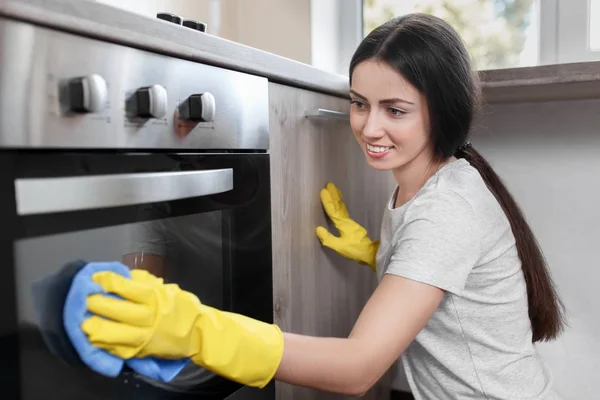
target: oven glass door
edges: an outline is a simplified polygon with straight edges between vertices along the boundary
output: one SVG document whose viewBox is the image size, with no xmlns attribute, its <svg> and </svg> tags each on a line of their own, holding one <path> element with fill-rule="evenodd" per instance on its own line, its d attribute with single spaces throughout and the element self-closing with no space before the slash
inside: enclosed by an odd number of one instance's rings
<svg viewBox="0 0 600 400">
<path fill-rule="evenodd" d="M 57 294 L 44 289 L 43 282 L 54 282 L 64 266 L 75 261 L 120 261 L 132 268 L 145 269 L 197 295 L 203 303 L 221 309 L 240 313 L 272 323 L 271 221 L 270 215 L 269 159 L 267 154 L 133 154 L 4 152 L 2 156 L 1 187 L 3 230 L 1 259 L 4 272 L 1 285 L 2 328 L 2 378 L 22 400 L 46 398 L 114 399 L 118 398 L 169 399 L 224 399 L 241 387 L 190 363 L 169 384 L 153 381 L 125 368 L 118 378 L 106 378 L 83 366 L 55 320 L 47 315 Z"/>
</svg>

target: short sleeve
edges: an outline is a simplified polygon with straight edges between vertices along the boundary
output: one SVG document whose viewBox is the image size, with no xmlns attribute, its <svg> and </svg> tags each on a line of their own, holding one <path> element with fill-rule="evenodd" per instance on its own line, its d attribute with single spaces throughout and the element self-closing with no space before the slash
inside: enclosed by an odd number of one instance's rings
<svg viewBox="0 0 600 400">
<path fill-rule="evenodd" d="M 479 259 L 481 252 L 481 225 L 472 206 L 460 195 L 450 190 L 442 191 L 432 190 L 421 195 L 412 202 L 406 211 L 405 217 L 395 237 L 392 253 L 386 273 L 400 276 L 428 284 L 459 295 L 462 293 L 469 275 Z"/>
</svg>

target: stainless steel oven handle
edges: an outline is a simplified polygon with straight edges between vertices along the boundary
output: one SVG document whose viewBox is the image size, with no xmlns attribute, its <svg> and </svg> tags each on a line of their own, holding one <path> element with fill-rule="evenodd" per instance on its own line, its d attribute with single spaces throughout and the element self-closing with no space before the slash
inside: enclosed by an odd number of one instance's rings
<svg viewBox="0 0 600 400">
<path fill-rule="evenodd" d="M 31 178 L 15 179 L 15 186 L 17 213 L 22 216 L 70 211 L 86 210 L 173 200 L 202 196 L 225 192 L 233 189 L 233 169 L 217 169 L 213 170 L 105 175 L 49 178 Z"/>
</svg>

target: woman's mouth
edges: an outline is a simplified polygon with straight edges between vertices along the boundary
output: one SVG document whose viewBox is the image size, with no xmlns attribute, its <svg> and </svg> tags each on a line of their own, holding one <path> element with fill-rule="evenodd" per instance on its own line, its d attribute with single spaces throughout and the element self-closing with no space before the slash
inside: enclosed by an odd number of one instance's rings
<svg viewBox="0 0 600 400">
<path fill-rule="evenodd" d="M 366 147 L 367 153 L 370 157 L 375 158 L 381 158 L 388 154 L 393 148 L 393 146 L 376 146 L 368 144 L 366 144 Z"/>
</svg>

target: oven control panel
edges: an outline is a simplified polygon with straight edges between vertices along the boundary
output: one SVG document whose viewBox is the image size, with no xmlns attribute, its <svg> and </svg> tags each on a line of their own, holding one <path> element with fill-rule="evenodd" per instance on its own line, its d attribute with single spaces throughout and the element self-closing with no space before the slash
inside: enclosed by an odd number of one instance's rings
<svg viewBox="0 0 600 400">
<path fill-rule="evenodd" d="M 5 47 L 15 44 L 9 48 L 0 48 L 0 53 L 6 52 L 11 57 L 0 57 L 0 116 L 0 146 L 4 147 L 148 149 L 152 148 L 196 150 L 224 149 L 235 150 L 269 150 L 269 123 L 268 82 L 265 78 L 62 32 L 56 31 L 17 21 L 0 19 L 0 33 Z"/>
</svg>

